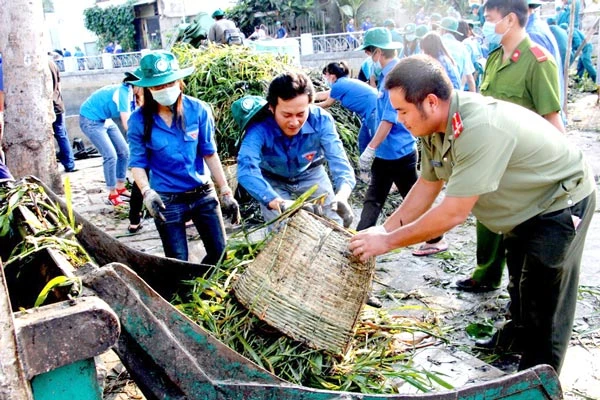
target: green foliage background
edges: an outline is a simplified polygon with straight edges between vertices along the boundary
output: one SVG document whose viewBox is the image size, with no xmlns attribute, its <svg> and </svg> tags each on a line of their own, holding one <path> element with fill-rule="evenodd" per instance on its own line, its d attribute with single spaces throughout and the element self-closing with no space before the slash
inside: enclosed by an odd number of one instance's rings
<svg viewBox="0 0 600 400">
<path fill-rule="evenodd" d="M 131 51 L 135 49 L 135 31 L 134 22 L 135 16 L 133 2 L 129 0 L 126 4 L 118 6 L 110 6 L 104 9 L 97 6 L 84 10 L 84 23 L 86 28 L 96 34 L 99 38 L 98 43 L 99 48 L 102 49 L 110 42 L 119 41 L 124 51 Z"/>
</svg>

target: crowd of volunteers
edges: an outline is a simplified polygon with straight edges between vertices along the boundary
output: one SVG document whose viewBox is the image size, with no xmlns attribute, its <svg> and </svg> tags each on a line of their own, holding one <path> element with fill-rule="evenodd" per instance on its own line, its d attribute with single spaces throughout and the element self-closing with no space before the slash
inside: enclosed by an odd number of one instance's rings
<svg viewBox="0 0 600 400">
<path fill-rule="evenodd" d="M 584 240 L 595 208 L 595 177 L 581 152 L 564 137 L 564 57 L 572 61 L 576 49 L 583 48 L 577 66 L 578 79 L 597 77 L 591 59 L 591 43 L 586 43 L 578 13 L 573 27 L 573 54 L 566 55 L 570 1 L 547 21 L 539 16 L 539 0 L 488 0 L 485 4 L 473 4 L 464 18 L 450 8 L 445 16 L 420 10 L 413 21 L 398 29 L 392 19 L 378 26 L 367 17 L 359 27 L 365 32 L 359 39 L 352 18 L 345 28 L 353 51 L 364 52 L 366 57 L 355 78 L 346 61 L 332 62 L 323 67 L 322 74 L 329 88 L 316 93 L 309 76 L 301 72 L 282 72 L 271 80 L 265 96 L 244 96 L 232 104 L 231 112 L 243 135 L 237 161 L 237 179 L 242 188 L 259 203 L 265 221 L 276 219 L 295 199 L 317 184 L 313 197 L 320 200 L 321 215 L 358 232 L 349 242 L 349 250 L 362 260 L 418 243 L 414 256 L 426 256 L 447 250 L 450 245 L 443 235 L 472 214 L 477 218 L 477 263 L 471 276 L 455 283 L 457 289 L 475 292 L 498 290 L 505 266 L 508 270 L 508 291 L 511 299 L 505 327 L 492 339 L 491 346 L 510 342 L 512 350 L 521 353 L 520 369 L 547 363 L 560 372 L 572 330 Z M 207 253 L 202 263 L 217 264 L 226 247 L 225 217 L 234 225 L 242 222 L 238 202 L 229 187 L 217 149 L 215 122 L 209 103 L 185 94 L 184 79 L 194 72 L 194 67 L 181 68 L 173 53 L 161 50 L 147 52 L 134 73 L 126 73 L 121 83 L 96 90 L 81 106 L 79 127 L 101 154 L 109 202 L 118 207 L 131 197 L 130 233 L 139 232 L 142 203 L 153 218 L 167 257 L 189 259 L 186 230 L 190 223 L 196 227 Z M 337 102 L 359 116 L 362 125 L 356 134 L 360 158 L 357 166 L 351 165 L 328 108 Z M 236 25 L 219 9 L 212 14 L 216 22 L 209 34 L 211 41 L 225 44 Z M 385 202 L 394 186 L 404 200 L 390 217 L 380 220 Z M 352 205 L 351 192 L 356 187 L 355 169 L 368 178 L 366 194 Z M 0 151 L 0 183 L 12 181 Z M 52 63 L 56 102 L 60 105 L 59 75 Z M 257 26 L 252 40 L 266 37 L 266 26 Z M 72 155 L 63 154 L 65 170 L 73 170 Z M 59 132 L 63 132 L 61 107 L 55 107 Z M 128 168 L 135 180 L 131 191 L 125 185 Z M 287 37 L 285 27 L 277 23 L 277 37 Z M 111 119 L 120 118 L 126 137 Z M 382 306 L 372 295 L 368 303 L 374 306 Z"/>
</svg>

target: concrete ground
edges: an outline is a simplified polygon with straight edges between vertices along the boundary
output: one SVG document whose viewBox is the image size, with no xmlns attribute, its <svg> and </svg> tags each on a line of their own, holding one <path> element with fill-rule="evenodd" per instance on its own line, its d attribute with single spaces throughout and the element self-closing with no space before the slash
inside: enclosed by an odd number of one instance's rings
<svg viewBox="0 0 600 400">
<path fill-rule="evenodd" d="M 374 291 L 384 302 L 384 306 L 391 312 L 405 304 L 419 304 L 422 312 L 434 313 L 455 330 L 450 334 L 450 343 L 425 350 L 418 356 L 424 364 L 435 362 L 438 370 L 444 370 L 453 375 L 452 382 L 459 386 L 472 382 L 490 379 L 514 371 L 515 360 L 486 358 L 472 349 L 474 343 L 463 330 L 468 323 L 497 320 L 509 298 L 504 290 L 482 294 L 471 294 L 457 291 L 453 283 L 458 279 L 469 275 L 475 262 L 475 236 L 474 221 L 470 219 L 445 235 L 451 246 L 448 252 L 428 257 L 413 257 L 410 252 L 415 246 L 379 257 Z M 600 218 L 596 216 L 588 233 L 581 272 L 581 291 L 573 338 L 560 379 L 567 399 L 600 399 L 600 393 L 600 290 L 600 222 Z M 117 212 L 108 204 L 100 158 L 76 161 L 78 171 L 62 175 L 71 181 L 74 207 L 81 214 L 113 236 L 133 247 L 153 254 L 162 255 L 162 247 L 152 220 L 145 220 L 143 229 L 136 235 L 128 235 L 126 212 Z M 580 100 L 577 107 L 570 112 L 569 138 L 584 151 L 596 174 L 600 176 L 600 135 L 597 131 L 600 126 L 600 108 L 596 105 L 597 95 L 588 95 Z M 189 228 L 191 262 L 199 262 L 204 253 L 201 242 L 195 236 L 195 228 Z M 112 399 L 143 398 L 133 385 L 132 391 L 117 392 L 105 397 Z M 113 360 L 109 365 L 109 374 L 118 375 L 118 363 Z M 475 355 L 492 364 L 487 366 L 479 359 Z"/>
</svg>

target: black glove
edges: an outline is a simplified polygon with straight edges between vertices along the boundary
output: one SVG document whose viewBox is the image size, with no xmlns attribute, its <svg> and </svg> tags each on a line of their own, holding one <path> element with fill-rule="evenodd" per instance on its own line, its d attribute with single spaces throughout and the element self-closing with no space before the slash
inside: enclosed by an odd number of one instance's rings
<svg viewBox="0 0 600 400">
<path fill-rule="evenodd" d="M 220 199 L 221 210 L 224 218 L 230 218 L 231 223 L 235 225 L 239 224 L 241 221 L 241 216 L 238 202 L 235 199 L 231 191 L 221 194 Z"/>
<path fill-rule="evenodd" d="M 149 189 L 143 194 L 143 202 L 148 211 L 153 218 L 158 218 L 163 221 L 166 221 L 165 216 L 159 211 L 165 209 L 164 203 L 162 201 L 159 194 L 155 190 Z"/>
</svg>

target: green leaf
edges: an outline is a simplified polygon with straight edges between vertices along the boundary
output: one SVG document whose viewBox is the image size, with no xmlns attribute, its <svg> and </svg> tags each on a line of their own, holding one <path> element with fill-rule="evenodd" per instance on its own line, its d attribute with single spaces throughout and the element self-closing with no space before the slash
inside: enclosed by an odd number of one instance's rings
<svg viewBox="0 0 600 400">
<path fill-rule="evenodd" d="M 472 323 L 468 325 L 465 329 L 467 333 L 471 338 L 475 339 L 479 339 L 488 338 L 492 336 L 495 329 L 492 323 L 487 322 L 482 323 Z"/>
</svg>

